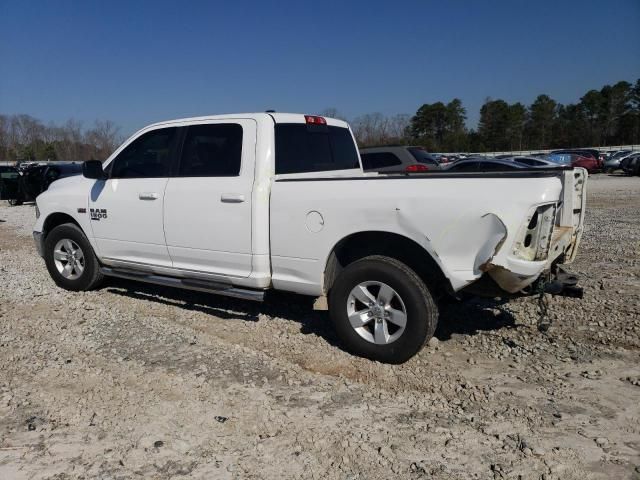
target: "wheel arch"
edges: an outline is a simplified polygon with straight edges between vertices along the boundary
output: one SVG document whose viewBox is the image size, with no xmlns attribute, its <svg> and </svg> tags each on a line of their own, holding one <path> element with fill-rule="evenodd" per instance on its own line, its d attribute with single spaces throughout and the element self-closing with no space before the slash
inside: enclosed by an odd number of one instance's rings
<svg viewBox="0 0 640 480">
<path fill-rule="evenodd" d="M 401 234 L 384 231 L 362 231 L 350 234 L 342 239 L 333 247 L 326 260 L 323 281 L 323 292 L 328 294 L 336 279 L 342 270 L 355 261 L 371 255 L 384 255 L 402 262 L 416 272 L 435 296 L 439 297 L 453 292 L 451 283 L 439 264 L 428 250 L 416 241 Z"/>
<path fill-rule="evenodd" d="M 88 237 L 87 233 L 84 230 L 78 221 L 70 215 L 66 213 L 62 212 L 53 212 L 47 216 L 43 223 L 42 234 L 43 241 L 45 240 L 48 234 L 56 227 L 63 224 L 70 223 L 75 225 Z"/>
</svg>

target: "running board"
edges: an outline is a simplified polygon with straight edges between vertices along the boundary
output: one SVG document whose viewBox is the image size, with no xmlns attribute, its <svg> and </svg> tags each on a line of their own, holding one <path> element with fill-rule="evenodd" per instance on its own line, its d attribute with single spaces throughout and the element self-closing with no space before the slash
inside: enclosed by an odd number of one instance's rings
<svg viewBox="0 0 640 480">
<path fill-rule="evenodd" d="M 107 276 L 171 287 L 193 290 L 248 300 L 260 302 L 264 300 L 264 291 L 239 288 L 228 284 L 211 282 L 195 279 L 186 279 L 159 275 L 127 269 L 116 269 L 108 267 L 101 267 L 100 272 Z"/>
</svg>

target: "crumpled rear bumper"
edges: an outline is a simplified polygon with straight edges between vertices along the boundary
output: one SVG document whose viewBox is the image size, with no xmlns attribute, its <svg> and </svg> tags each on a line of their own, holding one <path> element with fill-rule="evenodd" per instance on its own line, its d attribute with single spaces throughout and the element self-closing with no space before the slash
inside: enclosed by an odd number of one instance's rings
<svg viewBox="0 0 640 480">
<path fill-rule="evenodd" d="M 496 253 L 479 267 L 484 273 L 481 279 L 468 286 L 466 291 L 480 295 L 501 296 L 506 297 L 528 295 L 545 291 L 555 294 L 564 294 L 568 291 L 570 296 L 581 296 L 581 291 L 576 284 L 578 279 L 566 273 L 561 265 L 571 263 L 574 259 L 582 236 L 586 203 L 586 188 L 587 172 L 583 169 L 577 168 L 563 172 L 563 193 L 556 203 L 545 204 L 538 206 L 533 214 L 529 216 L 521 227 L 514 242 L 510 245 L 503 246 L 500 242 L 496 248 Z M 569 276 L 573 284 L 568 286 Z"/>
<path fill-rule="evenodd" d="M 489 264 L 486 269 L 489 276 L 504 290 L 510 293 L 514 293 L 525 289 L 533 284 L 541 277 L 544 277 L 545 272 L 553 272 L 555 264 L 559 263 L 560 259 L 566 258 L 568 259 L 573 252 L 576 241 L 576 236 L 573 228 L 556 226 L 553 231 L 549 249 L 549 256 L 546 260 L 535 261 L 520 259 L 513 257 L 509 257 L 507 261 L 507 265 L 502 266 Z"/>
<path fill-rule="evenodd" d="M 506 290 L 495 281 L 493 277 L 486 273 L 477 281 L 464 288 L 462 292 L 473 295 L 484 297 L 494 298 L 498 297 L 505 298 L 514 298 L 537 295 L 543 292 L 554 295 L 576 298 L 583 298 L 583 289 L 577 285 L 579 280 L 578 276 L 569 272 L 560 264 L 555 264 L 552 269 L 544 274 L 536 276 L 526 287 L 516 291 L 510 292 Z"/>
</svg>

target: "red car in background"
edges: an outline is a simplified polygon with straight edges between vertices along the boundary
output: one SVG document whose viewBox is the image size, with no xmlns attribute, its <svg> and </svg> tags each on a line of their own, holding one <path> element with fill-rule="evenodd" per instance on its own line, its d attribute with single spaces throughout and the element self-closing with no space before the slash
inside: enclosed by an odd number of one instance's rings
<svg viewBox="0 0 640 480">
<path fill-rule="evenodd" d="M 599 152 L 596 150 L 583 149 L 585 150 L 558 150 L 551 153 L 552 156 L 566 156 L 570 155 L 570 165 L 574 167 L 581 167 L 587 169 L 589 173 L 596 173 L 594 172 L 602 171 L 604 163 L 600 156 Z"/>
<path fill-rule="evenodd" d="M 588 157 L 577 154 L 572 154 L 571 165 L 573 167 L 580 167 L 584 168 L 591 174 L 602 170 L 602 165 L 599 159 L 596 159 L 592 157 Z"/>
<path fill-rule="evenodd" d="M 546 159 L 558 164 L 574 167 L 581 167 L 586 169 L 591 174 L 600 171 L 602 168 L 600 161 L 592 156 L 583 155 L 579 153 L 571 152 L 554 152 L 546 156 Z"/>
</svg>

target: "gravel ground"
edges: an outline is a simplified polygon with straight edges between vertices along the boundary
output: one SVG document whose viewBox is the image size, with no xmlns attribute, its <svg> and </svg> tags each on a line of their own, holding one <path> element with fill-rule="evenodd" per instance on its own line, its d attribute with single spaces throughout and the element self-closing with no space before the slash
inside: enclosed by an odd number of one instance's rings
<svg viewBox="0 0 640 480">
<path fill-rule="evenodd" d="M 343 353 L 329 326 L 327 313 L 311 311 L 312 299 L 280 293 L 259 304 L 114 280 L 95 292 L 69 293 L 54 286 L 32 244 L 33 205 L 0 209 L 0 479 L 142 478 L 467 479 L 583 479 L 640 478 L 640 178 L 600 175 L 589 178 L 588 215 L 580 253 L 572 269 L 581 275 L 585 299 L 552 298 L 553 327 L 544 335 L 536 330 L 536 301 L 524 298 L 504 304 L 479 299 L 443 305 L 436 337 L 418 356 L 401 366 L 382 365 Z"/>
</svg>

